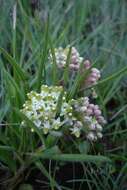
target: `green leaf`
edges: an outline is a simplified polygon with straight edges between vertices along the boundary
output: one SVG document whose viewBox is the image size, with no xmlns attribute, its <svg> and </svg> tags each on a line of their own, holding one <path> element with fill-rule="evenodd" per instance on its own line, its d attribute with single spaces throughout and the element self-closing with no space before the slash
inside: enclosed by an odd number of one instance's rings
<svg viewBox="0 0 127 190">
<path fill-rule="evenodd" d="M 42 82 L 45 83 L 46 81 L 46 62 L 45 64 L 47 56 L 48 43 L 49 39 L 48 38 L 49 34 L 48 36 L 49 32 L 49 20 L 48 18 L 46 25 L 45 24 L 45 29 L 44 33 L 45 35 L 44 40 L 45 38 L 44 43 L 44 45 L 42 55 L 40 55 L 40 61 L 38 70 L 37 79 L 37 89 L 39 92 Z"/>
<path fill-rule="evenodd" d="M 67 57 L 66 63 L 63 75 L 64 83 L 65 87 L 66 85 L 69 80 L 69 66 L 71 58 L 71 53 L 72 49 L 70 46 L 69 51 Z"/>
<path fill-rule="evenodd" d="M 54 137 L 51 133 L 47 136 L 46 141 L 46 143 L 47 147 L 51 147 L 56 144 L 58 140 L 58 136 L 55 136 L 54 134 Z M 55 132 L 57 132 L 56 130 Z"/>
<path fill-rule="evenodd" d="M 56 108 L 56 117 L 60 114 L 61 110 L 62 102 L 64 94 L 64 89 L 63 89 L 60 94 L 58 100 Z"/>
<path fill-rule="evenodd" d="M 81 142 L 79 145 L 79 149 L 80 153 L 87 154 L 90 148 L 90 145 L 88 141 L 83 141 L 85 142 Z"/>
<path fill-rule="evenodd" d="M 46 154 L 37 154 L 39 155 L 33 154 L 33 156 L 42 158 L 43 159 L 48 159 L 60 161 L 75 162 L 91 162 L 97 164 L 95 163 L 106 162 L 112 163 L 111 162 L 110 158 L 103 156 L 99 155 L 99 156 L 92 155 L 80 154 L 48 154 L 50 155 Z"/>
<path fill-rule="evenodd" d="M 22 93 L 20 88 L 12 76 L 5 70 L 3 70 L 6 84 L 5 83 L 6 87 L 7 93 L 9 96 L 10 102 L 15 101 L 16 104 L 17 102 L 17 106 L 23 103 L 25 99 L 25 94 L 22 90 Z"/>
<path fill-rule="evenodd" d="M 34 131 L 39 137 L 43 145 L 46 146 L 45 142 L 45 138 L 42 131 L 41 133 L 40 131 L 30 119 L 23 114 L 20 110 L 16 109 L 15 110 L 16 112 L 20 117 L 21 118 L 24 120 L 29 128 L 34 130 Z"/>
<path fill-rule="evenodd" d="M 83 61 L 80 65 L 80 67 L 77 74 L 76 78 L 72 86 L 68 95 L 68 99 L 72 99 L 75 95 L 79 89 L 80 86 L 84 80 L 88 75 L 90 71 L 90 69 L 84 71 L 83 66 L 84 66 L 83 63 Z M 93 66 L 95 64 L 94 62 Z M 85 72 L 82 72 L 83 71 Z"/>
<path fill-rule="evenodd" d="M 60 153 L 60 151 L 57 145 L 52 147 L 48 149 L 47 148 L 44 152 L 43 150 L 43 154 L 47 155 L 56 154 Z"/>
<path fill-rule="evenodd" d="M 24 82 L 28 77 L 24 71 L 20 66 L 19 63 L 18 65 L 14 58 L 11 57 L 7 52 L 7 51 L 0 47 L 0 51 L 5 57 L 12 66 L 14 70 L 15 71 L 19 74 L 17 75 L 20 76 L 20 77 Z"/>
<path fill-rule="evenodd" d="M 6 166 L 7 164 L 7 168 L 8 167 L 10 171 L 15 172 L 16 168 L 16 162 L 13 158 L 12 160 L 13 156 L 13 153 L 14 149 L 13 148 L 9 146 L 3 146 L 5 145 L 1 146 L 0 147 L 0 162 L 3 162 Z"/>
</svg>

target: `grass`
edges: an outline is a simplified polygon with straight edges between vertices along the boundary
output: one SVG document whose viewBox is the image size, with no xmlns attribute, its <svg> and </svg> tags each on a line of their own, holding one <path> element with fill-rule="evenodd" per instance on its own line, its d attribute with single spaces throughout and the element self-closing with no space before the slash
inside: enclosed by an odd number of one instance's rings
<svg viewBox="0 0 127 190">
<path fill-rule="evenodd" d="M 123 190 L 127 188 L 126 180 L 127 178 L 127 168 L 126 164 L 127 158 L 127 132 L 126 128 L 127 120 L 126 107 L 127 103 L 126 98 L 126 72 L 127 74 L 126 58 L 127 46 L 126 48 L 127 36 L 126 32 L 127 2 L 124 0 L 95 0 L 97 1 L 90 0 L 66 1 L 68 0 L 39 1 L 39 9 L 30 8 L 29 2 L 24 0 L 18 1 L 16 11 L 17 15 L 16 20 L 16 28 L 13 28 L 13 12 L 16 1 L 9 0 L 7 1 L 1 1 L 0 22 L 0 72 L 0 121 L 1 125 L 7 125 L 6 130 L 1 127 L 0 142 L 0 161 L 6 160 L 6 163 L 16 175 L 16 167 L 15 162 L 9 162 L 12 160 L 11 147 L 14 147 L 15 156 L 20 163 L 24 163 L 17 153 L 17 149 L 22 149 L 27 150 L 27 144 L 30 138 L 22 130 L 22 138 L 17 125 L 19 122 L 20 116 L 14 108 L 20 109 L 26 98 L 26 93 L 32 90 L 39 90 L 42 83 L 55 84 L 57 80 L 55 60 L 54 61 L 53 80 L 49 81 L 48 74 L 44 71 L 49 69 L 46 64 L 48 57 L 48 50 L 51 46 L 53 56 L 54 47 L 63 46 L 70 44 L 75 46 L 85 58 L 89 58 L 102 72 L 102 80 L 95 86 L 96 90 L 99 95 L 97 101 L 101 106 L 106 118 L 108 122 L 104 129 L 104 137 L 101 143 L 92 148 L 91 154 L 100 154 L 105 156 L 112 160 L 112 164 L 108 163 L 99 169 L 94 166 L 90 163 L 85 164 L 84 160 L 80 159 L 84 172 L 84 176 L 80 179 L 69 179 L 73 185 L 78 183 L 81 190 L 85 182 L 87 182 L 87 188 L 92 190 L 94 186 L 96 190 L 105 189 Z M 48 178 L 52 189 L 54 188 L 54 184 L 59 189 L 66 189 L 70 187 L 60 187 L 46 170 L 39 160 L 37 164 Z M 62 154 L 60 160 L 74 159 Z M 67 69 L 64 74 L 64 81 L 68 79 Z M 71 91 L 71 95 L 76 89 L 77 80 Z M 31 143 L 30 150 L 33 150 L 34 144 Z M 26 144 L 24 144 L 23 138 L 26 138 Z M 17 148 L 17 138 L 20 145 Z M 9 133 L 9 143 L 7 138 L 6 138 Z M 90 172 L 93 167 L 94 173 Z M 2 131 L 5 130 L 4 137 Z M 38 138 L 43 140 L 43 136 Z M 3 166 L 1 161 L 1 171 Z M 14 135 L 17 137 L 15 140 Z"/>
</svg>

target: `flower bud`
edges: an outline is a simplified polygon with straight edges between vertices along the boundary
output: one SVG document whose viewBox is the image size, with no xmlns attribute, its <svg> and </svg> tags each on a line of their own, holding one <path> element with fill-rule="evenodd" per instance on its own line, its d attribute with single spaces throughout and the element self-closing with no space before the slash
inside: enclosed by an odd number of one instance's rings
<svg viewBox="0 0 127 190">
<path fill-rule="evenodd" d="M 94 114 L 97 116 L 100 116 L 101 115 L 101 111 L 99 109 L 97 110 L 98 109 L 94 110 Z"/>
<path fill-rule="evenodd" d="M 97 135 L 98 138 L 102 138 L 103 137 L 102 133 L 98 132 Z"/>
<path fill-rule="evenodd" d="M 87 109 L 87 107 L 83 106 L 82 107 L 81 106 L 79 110 L 82 112 L 85 112 Z"/>
<path fill-rule="evenodd" d="M 91 132 L 87 134 L 87 139 L 91 141 L 94 141 L 95 140 L 95 136 L 93 132 Z"/>
<path fill-rule="evenodd" d="M 88 108 L 86 112 L 88 115 L 92 115 L 93 114 L 93 110 L 89 108 Z"/>
<path fill-rule="evenodd" d="M 102 131 L 102 126 L 98 124 L 97 123 L 96 127 L 98 131 Z"/>
<path fill-rule="evenodd" d="M 84 64 L 85 69 L 90 69 L 91 65 L 90 61 L 88 60 L 86 60 L 85 59 Z"/>
</svg>

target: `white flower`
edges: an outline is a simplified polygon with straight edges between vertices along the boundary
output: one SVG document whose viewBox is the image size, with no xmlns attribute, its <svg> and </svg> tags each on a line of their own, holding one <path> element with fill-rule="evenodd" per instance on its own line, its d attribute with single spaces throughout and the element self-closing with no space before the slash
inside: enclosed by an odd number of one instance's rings
<svg viewBox="0 0 127 190">
<path fill-rule="evenodd" d="M 53 124 L 52 124 L 54 129 L 57 130 L 60 128 L 63 123 L 61 123 L 60 118 L 59 116 L 58 118 L 53 120 Z"/>
<path fill-rule="evenodd" d="M 102 131 L 102 126 L 99 124 L 97 124 L 96 127 L 98 131 Z"/>
<path fill-rule="evenodd" d="M 96 130 L 96 124 L 92 123 L 91 124 L 89 127 L 91 130 Z"/>
<path fill-rule="evenodd" d="M 33 114 L 33 112 L 31 111 L 27 111 L 26 114 L 26 116 L 30 119 Z"/>
<path fill-rule="evenodd" d="M 84 119 L 84 123 L 91 124 L 92 121 L 92 117 L 86 116 L 82 119 Z"/>
<path fill-rule="evenodd" d="M 41 126 L 41 121 L 39 120 L 34 120 L 33 124 L 34 123 L 38 128 Z"/>
<path fill-rule="evenodd" d="M 87 108 L 86 106 L 82 106 L 79 110 L 79 111 L 84 112 L 88 109 Z"/>
<path fill-rule="evenodd" d="M 102 133 L 98 132 L 97 135 L 98 138 L 102 138 L 103 134 L 102 136 Z"/>
<path fill-rule="evenodd" d="M 43 130 L 44 134 L 47 134 L 52 127 L 49 122 L 50 121 L 47 121 L 43 123 Z"/>
<path fill-rule="evenodd" d="M 89 132 L 87 135 L 87 139 L 91 140 L 89 141 L 94 141 L 96 138 L 93 132 Z"/>
<path fill-rule="evenodd" d="M 69 130 L 73 131 L 72 132 L 72 134 L 74 134 L 78 139 L 80 136 L 80 128 L 75 126 Z"/>
</svg>

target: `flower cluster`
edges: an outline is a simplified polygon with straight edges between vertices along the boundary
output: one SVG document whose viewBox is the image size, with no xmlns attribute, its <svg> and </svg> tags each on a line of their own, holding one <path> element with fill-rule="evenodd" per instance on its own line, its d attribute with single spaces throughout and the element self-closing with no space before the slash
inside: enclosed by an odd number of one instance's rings
<svg viewBox="0 0 127 190">
<path fill-rule="evenodd" d="M 69 46 L 65 48 L 65 49 L 61 47 L 60 47 L 57 49 L 56 47 L 55 51 L 56 63 L 59 69 L 60 68 L 64 68 L 66 64 L 68 53 L 69 55 L 69 49 L 70 47 Z M 75 47 L 72 47 L 71 51 L 71 55 L 70 60 L 71 58 L 70 62 L 70 66 L 69 64 L 70 69 L 77 71 L 78 70 L 80 65 L 83 60 L 82 56 L 81 58 L 78 52 Z M 52 65 L 53 60 L 51 52 L 50 54 L 50 59 Z"/>
<path fill-rule="evenodd" d="M 73 108 L 73 112 L 75 116 L 76 114 L 77 119 L 73 122 L 73 126 L 72 133 L 79 137 L 81 133 L 81 131 L 84 131 L 86 135 L 86 138 L 92 141 L 96 141 L 98 138 L 102 138 L 102 127 L 106 122 L 104 118 L 101 114 L 101 110 L 100 110 L 98 105 L 91 104 L 88 97 L 84 97 L 77 100 L 71 100 L 71 104 Z"/>
<path fill-rule="evenodd" d="M 84 70 L 82 71 L 86 71 L 89 70 L 89 74 L 86 78 L 84 82 L 84 85 L 87 86 L 94 84 L 99 80 L 101 75 L 100 76 L 100 71 L 96 68 L 92 68 L 91 64 L 89 60 L 84 60 L 84 58 L 80 56 L 79 52 L 78 51 L 75 47 L 73 47 L 71 48 L 70 65 L 69 63 L 70 72 L 77 72 L 79 70 L 81 63 L 83 64 L 83 68 Z M 63 69 L 65 67 L 67 60 L 67 55 L 68 57 L 70 47 L 68 46 L 65 48 L 60 47 L 55 49 L 55 53 L 56 63 L 59 69 Z M 53 58 L 51 52 L 50 54 L 50 62 L 52 65 L 53 61 Z"/>
<path fill-rule="evenodd" d="M 91 68 L 91 71 L 88 77 L 85 82 L 86 86 L 93 85 L 91 84 L 96 84 L 96 83 L 100 78 L 101 77 L 100 72 L 99 70 L 95 68 Z"/>
<path fill-rule="evenodd" d="M 94 141 L 102 137 L 102 126 L 105 122 L 105 121 L 98 106 L 98 105 L 91 104 L 88 97 L 81 98 L 77 100 L 72 99 L 67 102 L 66 99 L 66 92 L 63 92 L 63 88 L 60 86 L 53 86 L 49 87 L 46 85 L 42 85 L 40 93 L 35 93 L 37 92 L 31 91 L 28 95 L 28 99 L 23 106 L 22 112 L 35 124 L 35 126 L 42 130 L 44 134 L 46 134 L 53 130 L 60 130 L 62 133 L 65 126 L 66 126 L 68 130 L 68 132 L 76 136 L 76 137 L 80 137 L 80 135 L 92 141 Z M 60 111 L 61 112 L 57 113 L 57 110 L 59 98 L 62 93 L 63 93 L 61 106 Z"/>
<path fill-rule="evenodd" d="M 57 130 L 62 126 L 63 126 L 66 121 L 67 123 L 67 120 L 71 114 L 72 108 L 66 101 L 65 98 L 65 94 L 67 93 L 64 93 L 64 95 L 62 98 L 62 102 L 60 116 L 56 118 L 57 106 L 59 97 L 62 91 L 62 87 L 61 86 L 57 87 L 58 86 L 49 87 L 46 85 L 42 85 L 40 93 L 35 93 L 37 92 L 32 91 L 29 93 L 28 94 L 28 100 L 23 106 L 22 112 L 31 120 L 32 120 L 35 125 L 39 128 L 42 129 L 44 134 L 46 134 L 50 131 L 53 130 Z"/>
</svg>

